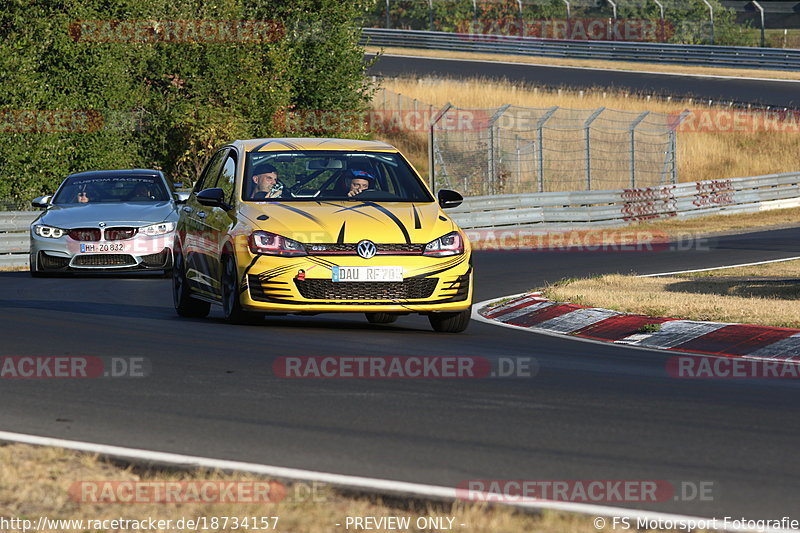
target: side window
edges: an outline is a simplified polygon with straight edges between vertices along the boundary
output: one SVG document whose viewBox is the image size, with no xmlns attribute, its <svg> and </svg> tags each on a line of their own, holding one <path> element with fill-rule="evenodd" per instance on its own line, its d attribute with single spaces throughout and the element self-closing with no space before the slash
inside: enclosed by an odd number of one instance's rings
<svg viewBox="0 0 800 533">
<path fill-rule="evenodd" d="M 222 149 L 215 154 L 206 166 L 204 171 L 200 179 L 195 186 L 194 191 L 195 193 L 208 188 L 214 187 L 214 184 L 222 166 L 223 159 L 229 149 Z"/>
<path fill-rule="evenodd" d="M 225 193 L 225 199 L 228 204 L 232 204 L 236 172 L 236 164 L 237 160 L 235 151 L 231 150 L 225 160 L 215 186 L 222 189 Z"/>
</svg>

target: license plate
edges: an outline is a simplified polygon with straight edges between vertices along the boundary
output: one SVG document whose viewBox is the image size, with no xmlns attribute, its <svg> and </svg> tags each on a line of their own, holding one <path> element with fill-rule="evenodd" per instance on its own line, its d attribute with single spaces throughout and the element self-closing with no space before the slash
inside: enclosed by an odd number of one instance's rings
<svg viewBox="0 0 800 533">
<path fill-rule="evenodd" d="M 80 243 L 80 253 L 117 253 L 126 251 L 126 247 L 124 243 Z"/>
<path fill-rule="evenodd" d="M 355 267 L 335 266 L 332 269 L 332 281 L 337 282 L 367 282 L 372 281 L 395 282 L 403 282 L 403 268 L 399 266 L 359 266 Z"/>
</svg>

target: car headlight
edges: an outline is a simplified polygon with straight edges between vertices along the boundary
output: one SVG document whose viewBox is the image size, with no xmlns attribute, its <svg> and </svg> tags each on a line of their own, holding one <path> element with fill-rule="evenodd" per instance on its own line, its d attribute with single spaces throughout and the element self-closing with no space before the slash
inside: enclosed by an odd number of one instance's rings
<svg viewBox="0 0 800 533">
<path fill-rule="evenodd" d="M 307 255 L 304 245 L 297 241 L 270 232 L 258 230 L 252 233 L 249 238 L 249 245 L 250 251 L 254 254 L 259 254 L 296 257 Z"/>
<path fill-rule="evenodd" d="M 36 235 L 47 238 L 53 238 L 55 239 L 60 238 L 65 235 L 68 231 L 60 228 L 44 225 L 34 225 L 34 231 Z"/>
<path fill-rule="evenodd" d="M 166 234 L 172 232 L 175 228 L 175 224 L 172 222 L 162 222 L 162 223 L 146 226 L 139 228 L 139 233 L 144 234 L 148 236 L 157 236 Z"/>
<path fill-rule="evenodd" d="M 428 243 L 425 247 L 423 254 L 428 256 L 441 257 L 464 254 L 464 242 L 460 232 L 454 231 Z"/>
</svg>

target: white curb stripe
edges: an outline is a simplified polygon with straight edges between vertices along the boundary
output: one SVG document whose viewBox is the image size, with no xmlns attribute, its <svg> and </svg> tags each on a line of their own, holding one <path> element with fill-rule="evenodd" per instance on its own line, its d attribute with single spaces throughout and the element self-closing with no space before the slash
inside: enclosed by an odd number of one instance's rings
<svg viewBox="0 0 800 533">
<path fill-rule="evenodd" d="M 537 310 L 540 310 L 555 305 L 555 302 L 549 301 L 539 301 L 536 303 L 497 317 L 489 318 L 491 320 L 497 320 L 506 323 L 518 317 L 529 314 Z"/>
<path fill-rule="evenodd" d="M 570 333 L 620 314 L 619 312 L 598 308 L 585 308 L 569 312 L 536 325 L 535 327 L 559 333 Z"/>
<path fill-rule="evenodd" d="M 664 349 L 668 349 L 692 340 L 722 328 L 730 324 L 681 320 L 676 320 L 663 323 L 660 330 L 653 333 L 644 339 L 638 338 L 634 340 L 631 336 L 615 341 L 618 343 Z"/>
<path fill-rule="evenodd" d="M 101 455 L 131 461 L 175 465 L 180 467 L 199 468 L 246 472 L 282 479 L 301 481 L 316 481 L 340 487 L 406 496 L 453 500 L 458 499 L 456 488 L 398 481 L 328 473 L 290 468 L 154 451 L 8 432 L 0 430 L 0 441 L 21 443 L 39 446 L 51 446 Z M 708 518 L 592 504 L 543 500 L 545 501 L 495 502 L 504 505 L 528 509 L 546 509 L 600 516 L 637 518 L 667 521 L 708 521 L 712 518 Z M 770 533 L 797 533 L 783 530 L 770 529 Z M 752 530 L 739 528 L 727 530 L 747 532 Z M 496 495 L 486 494 L 491 497 Z"/>
<path fill-rule="evenodd" d="M 800 332 L 789 337 L 768 345 L 748 354 L 748 357 L 780 357 L 787 361 L 791 361 L 800 359 Z"/>
</svg>

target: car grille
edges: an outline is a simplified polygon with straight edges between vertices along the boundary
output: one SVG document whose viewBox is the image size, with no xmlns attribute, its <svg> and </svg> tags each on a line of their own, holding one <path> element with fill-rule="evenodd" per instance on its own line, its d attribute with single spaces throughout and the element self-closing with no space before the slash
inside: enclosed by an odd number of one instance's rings
<svg viewBox="0 0 800 533">
<path fill-rule="evenodd" d="M 399 282 L 334 282 L 330 280 L 318 279 L 294 280 L 302 298 L 317 300 L 373 300 L 422 299 L 430 297 L 436 286 L 438 278 L 412 278 Z"/>
<path fill-rule="evenodd" d="M 107 228 L 105 231 L 105 240 L 122 240 L 129 239 L 135 236 L 139 228 L 116 227 L 114 228 Z"/>
<path fill-rule="evenodd" d="M 158 253 L 146 255 L 141 257 L 142 263 L 144 266 L 153 267 L 160 267 L 165 266 L 169 258 L 169 249 L 165 249 Z"/>
<path fill-rule="evenodd" d="M 317 243 L 313 244 L 306 244 L 306 248 L 309 255 L 357 255 L 357 243 Z M 425 244 L 418 244 L 398 243 L 396 244 L 376 244 L 377 251 L 375 255 L 407 255 L 422 254 Z"/>
<path fill-rule="evenodd" d="M 40 252 L 38 256 L 37 266 L 42 269 L 62 269 L 68 266 L 70 259 L 66 257 L 62 257 L 54 256 L 48 254 L 44 252 Z"/>
<path fill-rule="evenodd" d="M 75 229 L 71 229 L 68 234 L 71 239 L 78 241 L 99 241 L 101 237 L 101 230 L 96 228 L 77 228 Z"/>
<path fill-rule="evenodd" d="M 136 265 L 136 262 L 130 254 L 93 254 L 91 255 L 80 255 L 75 257 L 73 261 L 73 266 L 132 266 Z"/>
</svg>

